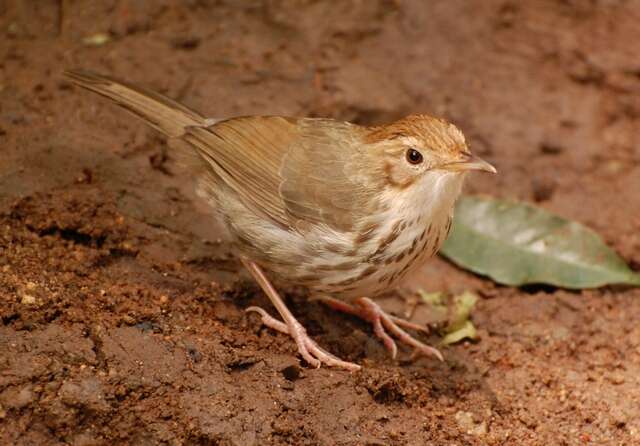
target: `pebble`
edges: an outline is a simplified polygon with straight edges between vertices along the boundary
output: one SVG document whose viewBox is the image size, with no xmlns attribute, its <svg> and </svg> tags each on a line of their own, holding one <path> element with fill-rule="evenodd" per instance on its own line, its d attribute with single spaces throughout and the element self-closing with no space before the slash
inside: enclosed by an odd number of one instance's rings
<svg viewBox="0 0 640 446">
<path fill-rule="evenodd" d="M 612 406 L 609 411 L 609 414 L 611 421 L 614 426 L 621 427 L 627 425 L 630 419 L 632 420 L 634 418 L 633 414 L 629 414 L 628 411 L 623 408 L 616 406 Z"/>
<path fill-rule="evenodd" d="M 32 281 L 28 281 L 24 286 L 24 288 L 19 292 L 21 304 L 31 306 L 37 303 L 36 293 L 37 294 L 38 285 Z"/>
<path fill-rule="evenodd" d="M 556 184 L 552 179 L 543 177 L 534 177 L 532 180 L 532 184 L 533 198 L 535 202 L 547 201 L 551 199 L 554 193 L 556 188 Z"/>
<path fill-rule="evenodd" d="M 621 161 L 617 160 L 612 160 L 605 162 L 602 166 L 605 173 L 614 176 L 619 174 L 625 169 L 625 165 L 626 164 Z"/>
<path fill-rule="evenodd" d="M 0 406 L 1 407 L 5 406 L 9 408 L 20 409 L 29 405 L 34 401 L 34 395 L 32 391 L 30 385 L 21 389 L 13 388 L 8 389 L 0 395 L 0 398 L 2 398 L 4 406 Z"/>
<path fill-rule="evenodd" d="M 25 292 L 24 292 L 22 293 L 21 294 L 21 304 L 26 305 L 30 305 L 28 306 L 35 305 L 37 302 L 36 297 L 32 295 Z"/>
<path fill-rule="evenodd" d="M 80 381 L 70 381 L 63 383 L 58 392 L 60 399 L 67 405 L 79 407 L 85 407 L 90 410 L 99 413 L 107 412 L 111 407 L 106 403 L 104 389 L 101 381 L 93 376 Z"/>
<path fill-rule="evenodd" d="M 540 152 L 547 155 L 556 155 L 561 153 L 565 150 L 561 145 L 556 142 L 552 141 L 542 141 L 539 146 Z"/>
<path fill-rule="evenodd" d="M 614 372 L 607 376 L 606 377 L 612 384 L 617 385 L 623 384 L 625 381 L 625 377 L 622 373 L 618 372 Z"/>
<path fill-rule="evenodd" d="M 97 47 L 102 46 L 109 42 L 111 39 L 109 35 L 105 33 L 98 33 L 91 35 L 87 36 L 82 39 L 82 43 L 88 46 L 92 46 Z"/>
<path fill-rule="evenodd" d="M 127 325 L 133 325 L 136 323 L 136 319 L 130 315 L 126 314 L 128 315 L 123 315 L 121 319 L 123 323 L 124 323 Z"/>
<path fill-rule="evenodd" d="M 487 426 L 486 421 L 484 421 L 477 423 L 474 420 L 473 414 L 470 412 L 463 411 L 459 411 L 455 413 L 455 418 L 457 422 L 459 427 L 465 432 L 470 435 L 480 436 L 487 434 Z"/>
</svg>

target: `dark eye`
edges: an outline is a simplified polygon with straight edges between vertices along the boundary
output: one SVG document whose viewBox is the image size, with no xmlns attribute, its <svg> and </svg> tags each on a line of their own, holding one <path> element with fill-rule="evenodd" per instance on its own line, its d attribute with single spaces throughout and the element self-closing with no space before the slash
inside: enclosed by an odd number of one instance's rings
<svg viewBox="0 0 640 446">
<path fill-rule="evenodd" d="M 419 164 L 423 161 L 423 157 L 421 153 L 418 151 L 414 149 L 408 149 L 406 153 L 406 158 L 408 162 L 415 165 L 415 164 Z"/>
</svg>

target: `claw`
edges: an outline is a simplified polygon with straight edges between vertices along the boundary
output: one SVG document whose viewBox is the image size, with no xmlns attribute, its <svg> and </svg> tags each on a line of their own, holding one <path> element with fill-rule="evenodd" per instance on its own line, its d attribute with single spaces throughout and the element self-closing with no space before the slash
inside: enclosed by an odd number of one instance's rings
<svg viewBox="0 0 640 446">
<path fill-rule="evenodd" d="M 324 297 L 318 299 L 334 309 L 354 315 L 373 324 L 374 334 L 380 338 L 394 360 L 397 354 L 397 344 L 389 334 L 390 333 L 401 342 L 413 347 L 415 352 L 428 356 L 434 356 L 442 362 L 444 359 L 441 353 L 435 348 L 421 342 L 406 332 L 401 327 L 412 329 L 424 332 L 429 332 L 428 328 L 388 314 L 381 309 L 380 306 L 368 298 L 360 298 L 355 301 L 355 306 L 336 299 Z"/>
<path fill-rule="evenodd" d="M 330 366 L 341 368 L 351 371 L 357 371 L 361 369 L 360 365 L 342 360 L 321 348 L 309 337 L 304 328 L 297 320 L 289 310 L 284 302 L 263 272 L 261 268 L 255 263 L 243 258 L 243 263 L 270 299 L 284 320 L 284 322 L 277 320 L 260 307 L 252 306 L 245 311 L 258 313 L 261 317 L 263 324 L 280 332 L 290 335 L 294 340 L 298 348 L 300 355 L 312 366 L 319 368 L 323 364 Z"/>
</svg>

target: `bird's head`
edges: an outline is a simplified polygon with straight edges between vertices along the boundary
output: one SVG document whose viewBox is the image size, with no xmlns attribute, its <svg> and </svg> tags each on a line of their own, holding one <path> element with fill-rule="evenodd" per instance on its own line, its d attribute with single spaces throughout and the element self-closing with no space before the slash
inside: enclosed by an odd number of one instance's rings
<svg viewBox="0 0 640 446">
<path fill-rule="evenodd" d="M 460 192 L 465 174 L 471 171 L 497 172 L 491 164 L 471 154 L 463 134 L 456 126 L 444 120 L 424 115 L 411 115 L 393 123 L 370 129 L 366 136 L 366 140 L 374 157 L 375 174 L 384 191 L 387 201 L 400 200 L 407 206 L 418 205 L 416 212 L 423 212 L 425 208 L 434 206 L 449 211 Z"/>
<path fill-rule="evenodd" d="M 489 163 L 471 154 L 462 132 L 454 125 L 443 120 L 425 115 L 411 115 L 396 122 L 383 126 L 374 128 L 367 136 L 367 142 L 374 144 L 380 156 L 382 173 L 390 187 L 401 189 L 409 188 L 427 177 L 462 177 L 465 173 L 474 170 L 496 173 L 496 169 Z"/>
</svg>

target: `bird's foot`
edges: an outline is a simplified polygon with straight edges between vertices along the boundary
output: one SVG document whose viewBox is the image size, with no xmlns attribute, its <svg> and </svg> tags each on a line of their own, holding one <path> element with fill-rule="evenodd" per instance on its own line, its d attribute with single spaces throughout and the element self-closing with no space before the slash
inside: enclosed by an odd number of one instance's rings
<svg viewBox="0 0 640 446">
<path fill-rule="evenodd" d="M 391 315 L 382 310 L 380 306 L 368 298 L 363 297 L 355 300 L 353 305 L 333 298 L 326 297 L 322 297 L 317 300 L 319 300 L 333 309 L 350 314 L 354 315 L 372 324 L 376 336 L 381 339 L 386 348 L 395 360 L 397 353 L 397 346 L 395 340 L 388 334 L 390 333 L 401 342 L 414 348 L 416 353 L 428 356 L 434 356 L 443 362 L 443 356 L 437 349 L 421 342 L 402 329 L 402 327 L 419 331 L 428 332 L 428 328 Z"/>
<path fill-rule="evenodd" d="M 356 364 L 344 361 L 329 353 L 320 347 L 307 335 L 306 331 L 289 310 L 286 305 L 262 270 L 259 265 L 252 261 L 247 259 L 242 259 L 245 266 L 267 295 L 285 322 L 282 322 L 274 318 L 261 308 L 253 306 L 246 310 L 256 312 L 261 315 L 263 323 L 267 326 L 289 335 L 293 338 L 297 345 L 299 353 L 309 364 L 318 368 L 323 364 L 341 368 L 351 371 L 358 371 L 361 367 Z"/>
<path fill-rule="evenodd" d="M 259 307 L 253 306 L 246 309 L 249 312 L 256 312 L 261 315 L 262 321 L 264 325 L 291 336 L 297 344 L 299 353 L 305 360 L 309 364 L 317 368 L 324 364 L 328 366 L 342 368 L 351 371 L 357 371 L 361 369 L 359 365 L 350 362 L 344 361 L 323 349 L 312 339 L 308 335 L 305 329 L 300 323 L 295 320 L 292 324 L 288 325 L 276 319 L 270 315 L 263 309 Z"/>
</svg>

